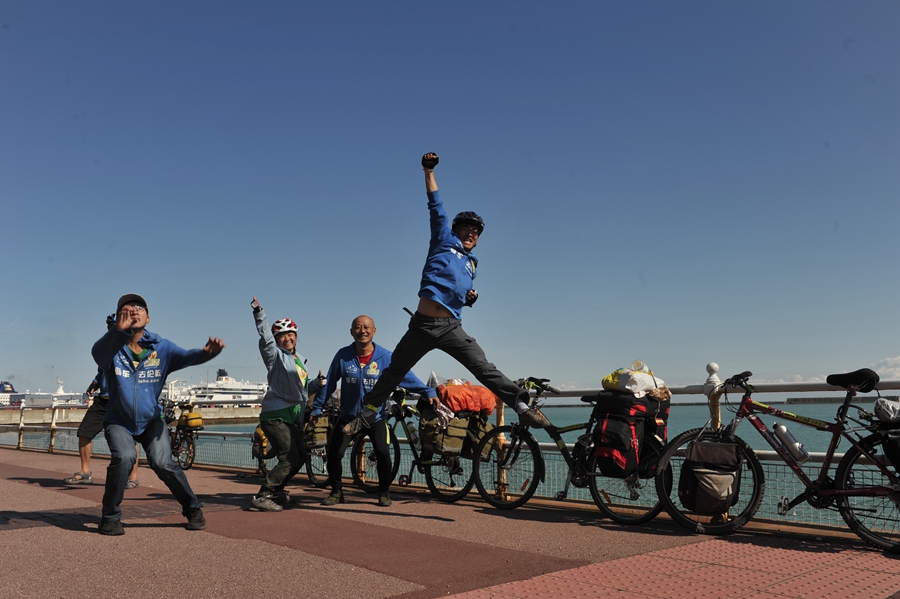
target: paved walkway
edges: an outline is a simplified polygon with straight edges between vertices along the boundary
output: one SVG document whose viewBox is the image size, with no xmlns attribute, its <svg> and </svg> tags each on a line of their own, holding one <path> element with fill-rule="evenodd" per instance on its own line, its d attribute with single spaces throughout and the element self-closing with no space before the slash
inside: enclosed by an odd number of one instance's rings
<svg viewBox="0 0 900 599">
<path fill-rule="evenodd" d="M 805 530 L 807 535 L 758 527 L 723 538 L 693 536 L 662 517 L 641 527 L 623 527 L 602 519 L 594 507 L 537 502 L 509 512 L 494 510 L 476 499 L 449 505 L 430 500 L 426 494 L 394 491 L 395 504 L 388 509 L 377 508 L 373 497 L 347 489 L 347 503 L 327 509 L 318 503 L 326 493 L 299 482 L 291 489 L 298 501 L 280 514 L 246 512 L 249 496 L 258 489 L 259 478 L 231 472 L 193 468 L 187 475 L 204 502 L 208 528 L 201 532 L 184 531 L 180 508 L 148 468 L 140 468 L 141 487 L 127 492 L 123 506 L 126 535 L 110 538 L 97 534 L 103 485 L 66 486 L 61 480 L 77 468 L 78 458 L 0 448 L 0 598 L 39 597 L 103 597 L 154 598 L 175 594 L 197 599 L 295 594 L 325 598 L 427 599 L 451 596 L 461 598 L 678 598 L 685 597 L 796 598 L 805 597 L 900 598 L 900 559 L 866 547 L 851 534 Z M 95 480 L 101 483 L 106 461 L 94 460 Z"/>
</svg>

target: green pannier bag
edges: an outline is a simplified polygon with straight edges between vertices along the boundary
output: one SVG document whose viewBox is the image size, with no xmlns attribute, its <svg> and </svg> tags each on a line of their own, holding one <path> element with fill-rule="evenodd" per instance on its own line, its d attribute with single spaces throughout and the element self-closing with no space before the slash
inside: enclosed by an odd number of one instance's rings
<svg viewBox="0 0 900 599">
<path fill-rule="evenodd" d="M 420 417 L 420 436 L 423 449 L 434 454 L 455 456 L 460 455 L 467 437 L 468 419 L 453 418 L 444 430 L 438 426 L 437 414 L 429 404 L 420 401 L 419 407 Z"/>
<path fill-rule="evenodd" d="M 478 445 L 484 437 L 484 436 L 495 428 L 492 424 L 477 417 L 473 417 L 469 419 L 468 434 L 461 453 L 460 457 L 467 459 L 474 459 L 476 449 Z M 482 448 L 481 460 L 486 461 L 489 457 L 493 445 L 489 444 Z"/>
<path fill-rule="evenodd" d="M 323 447 L 327 444 L 328 430 L 330 425 L 331 417 L 323 414 L 319 416 L 316 422 L 311 419 L 307 422 L 304 428 L 304 436 L 307 448 L 318 448 Z"/>
</svg>

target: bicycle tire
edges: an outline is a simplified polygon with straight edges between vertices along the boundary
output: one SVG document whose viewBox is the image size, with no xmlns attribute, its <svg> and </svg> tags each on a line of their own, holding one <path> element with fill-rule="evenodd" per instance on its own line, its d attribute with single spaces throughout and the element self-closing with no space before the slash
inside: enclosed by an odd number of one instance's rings
<svg viewBox="0 0 900 599">
<path fill-rule="evenodd" d="M 589 480 L 589 487 L 593 500 L 604 516 L 617 523 L 631 525 L 643 524 L 653 519 L 662 511 L 663 507 L 656 488 L 655 479 L 659 462 L 663 449 L 663 442 L 651 437 L 641 446 L 640 465 L 637 471 L 625 478 L 616 478 L 604 476 L 599 468 L 601 462 L 596 456 L 591 460 Z M 671 469 L 667 468 L 665 474 L 667 488 L 671 488 Z"/>
<path fill-rule="evenodd" d="M 177 443 L 177 454 L 174 446 L 173 451 L 177 462 L 183 470 L 189 470 L 193 465 L 195 458 L 195 442 L 193 437 L 186 433 L 181 433 L 181 436 Z"/>
<path fill-rule="evenodd" d="M 306 453 L 306 473 L 309 480 L 312 485 L 317 488 L 325 488 L 328 484 L 327 461 L 327 449 L 324 447 L 307 448 Z"/>
<path fill-rule="evenodd" d="M 841 515 L 851 530 L 866 542 L 873 546 L 892 553 L 900 553 L 900 511 L 897 504 L 900 499 L 900 493 L 893 491 L 889 494 L 874 496 L 837 496 L 837 505 Z M 891 487 L 891 480 L 856 447 L 850 447 L 837 467 L 835 486 L 841 490 L 887 486 Z M 885 456 L 882 448 L 883 438 L 878 433 L 862 439 L 861 444 L 867 452 L 876 457 Z"/>
<path fill-rule="evenodd" d="M 377 459 L 375 453 L 374 444 L 371 437 L 371 431 L 366 431 L 354 439 L 350 454 L 350 464 L 353 481 L 359 488 L 368 493 L 378 493 L 380 483 L 377 468 Z M 395 479 L 399 470 L 400 460 L 400 448 L 396 437 L 389 427 L 389 445 L 392 456 L 391 483 Z M 376 426 L 383 425 L 380 421 Z"/>
<path fill-rule="evenodd" d="M 528 431 L 522 434 L 509 425 L 493 429 L 483 437 L 474 454 L 478 458 L 473 460 L 475 484 L 482 498 L 492 506 L 501 509 L 513 509 L 524 504 L 532 497 L 540 483 L 541 452 L 538 443 Z M 484 451 L 490 445 L 490 452 Z M 505 437 L 501 444 L 501 434 Z M 486 453 L 488 458 L 482 458 Z"/>
<path fill-rule="evenodd" d="M 420 461 L 423 465 L 426 484 L 432 496 L 443 502 L 450 503 L 456 502 L 466 496 L 471 490 L 475 483 L 473 461 L 456 456 L 433 455 L 429 452 L 423 452 Z"/>
<path fill-rule="evenodd" d="M 745 525 L 759 509 L 765 489 L 765 482 L 762 466 L 754 452 L 747 443 L 738 437 L 728 440 L 737 444 L 743 456 L 739 496 L 736 504 L 729 509 L 727 521 L 719 522 L 722 516 L 715 516 L 696 514 L 685 508 L 681 503 L 678 496 L 678 489 L 684 452 L 689 442 L 699 439 L 706 441 L 721 441 L 721 431 L 705 429 L 692 429 L 681 434 L 666 445 L 660 458 L 658 468 L 658 475 L 655 480 L 657 492 L 663 507 L 673 520 L 693 532 L 701 534 L 722 535 L 731 533 Z"/>
</svg>

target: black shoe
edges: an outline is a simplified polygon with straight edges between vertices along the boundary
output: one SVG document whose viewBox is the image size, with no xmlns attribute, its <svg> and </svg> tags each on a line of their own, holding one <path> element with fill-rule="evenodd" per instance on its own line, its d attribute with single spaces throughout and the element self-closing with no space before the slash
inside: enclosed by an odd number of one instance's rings
<svg viewBox="0 0 900 599">
<path fill-rule="evenodd" d="M 110 521 L 112 520 L 102 520 L 99 529 L 100 534 L 112 536 L 117 536 L 124 535 L 125 533 L 123 526 L 120 520 Z"/>
<path fill-rule="evenodd" d="M 339 491 L 334 491 L 321 502 L 322 505 L 327 506 L 333 506 L 339 503 L 344 503 L 344 496 L 341 490 L 337 490 Z"/>
<path fill-rule="evenodd" d="M 189 510 L 187 515 L 188 521 L 186 528 L 188 530 L 204 530 L 206 527 L 206 522 L 203 514 L 201 508 L 195 508 L 190 510 Z"/>
<path fill-rule="evenodd" d="M 380 495 L 378 500 L 377 505 L 381 507 L 388 507 L 392 505 L 392 501 L 390 497 L 390 491 L 383 491 Z"/>
</svg>

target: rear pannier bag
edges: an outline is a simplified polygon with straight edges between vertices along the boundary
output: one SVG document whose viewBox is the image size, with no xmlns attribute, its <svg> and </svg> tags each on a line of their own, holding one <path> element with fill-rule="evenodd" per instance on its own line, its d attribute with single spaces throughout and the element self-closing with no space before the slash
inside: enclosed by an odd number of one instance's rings
<svg viewBox="0 0 900 599">
<path fill-rule="evenodd" d="M 331 417 L 323 414 L 316 419 L 310 419 L 304 427 L 304 437 L 307 448 L 317 448 L 324 447 L 327 443 L 328 433 Z"/>
<path fill-rule="evenodd" d="M 743 460 L 740 447 L 734 443 L 699 441 L 689 442 L 685 455 L 685 460 L 682 465 L 678 490 L 679 498 L 683 506 L 694 513 L 706 515 L 717 515 L 725 513 L 736 503 L 739 497 L 742 466 Z"/>
<path fill-rule="evenodd" d="M 485 421 L 481 418 L 475 417 L 469 418 L 468 432 L 460 457 L 467 459 L 474 459 L 476 448 L 486 434 L 495 428 L 491 423 Z M 488 459 L 492 448 L 492 444 L 488 444 L 482 449 L 481 458 L 483 461 Z"/>
<path fill-rule="evenodd" d="M 433 408 L 426 402 L 419 402 L 420 420 L 420 437 L 423 449 L 439 455 L 460 455 L 467 437 L 468 419 L 453 418 L 446 428 L 439 428 L 437 415 Z"/>
<path fill-rule="evenodd" d="M 892 430 L 883 430 L 881 433 L 883 439 L 882 448 L 885 455 L 896 471 L 900 474 L 900 429 L 894 429 Z"/>
<path fill-rule="evenodd" d="M 633 418 L 606 414 L 598 423 L 594 438 L 595 452 L 599 469 L 604 476 L 616 478 L 624 478 L 636 471 L 639 465 L 640 443 L 644 433 L 644 418 Z"/>
<path fill-rule="evenodd" d="M 597 421 L 594 437 L 595 453 L 600 471 L 604 476 L 616 478 L 626 478 L 640 467 L 640 453 L 646 439 L 655 436 L 661 444 L 665 444 L 667 432 L 667 422 L 669 411 L 669 401 L 660 401 L 648 396 L 637 398 L 630 392 L 604 391 L 594 395 L 581 398 L 587 402 L 595 402 L 594 415 Z"/>
</svg>

